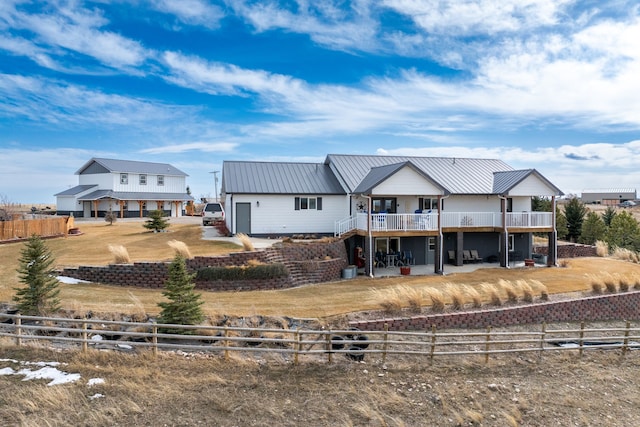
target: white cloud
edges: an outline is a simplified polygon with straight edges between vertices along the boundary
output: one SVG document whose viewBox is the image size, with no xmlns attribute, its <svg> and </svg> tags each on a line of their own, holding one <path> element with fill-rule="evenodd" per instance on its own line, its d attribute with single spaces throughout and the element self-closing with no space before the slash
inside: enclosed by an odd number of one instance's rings
<svg viewBox="0 0 640 427">
<path fill-rule="evenodd" d="M 100 29 L 108 23 L 98 9 L 85 9 L 77 6 L 76 2 L 72 2 L 68 5 L 51 4 L 52 9 L 48 13 L 32 14 L 21 11 L 14 7 L 6 7 L 0 10 L 0 17 L 5 23 L 5 27 L 14 30 L 29 31 L 35 35 L 34 40 L 28 47 L 26 54 L 41 65 L 46 66 L 48 62 L 42 58 L 42 51 L 46 51 L 48 56 L 66 56 L 72 51 L 95 59 L 104 65 L 118 69 L 135 67 L 141 65 L 151 54 L 137 41 L 128 39 L 114 32 Z M 40 50 L 39 57 L 29 53 Z M 14 49 L 9 49 L 15 54 L 20 53 Z"/>
<path fill-rule="evenodd" d="M 219 7 L 202 0 L 151 0 L 151 6 L 157 10 L 166 13 L 175 15 L 181 22 L 192 25 L 200 25 L 209 28 L 218 28 L 220 19 L 225 15 Z"/>
<path fill-rule="evenodd" d="M 198 151 L 208 153 L 212 152 L 217 153 L 227 153 L 231 152 L 238 147 L 239 144 L 226 142 L 190 142 L 192 143 L 175 144 L 162 146 L 141 150 L 140 153 L 152 154 L 182 153 L 192 151 Z"/>
</svg>

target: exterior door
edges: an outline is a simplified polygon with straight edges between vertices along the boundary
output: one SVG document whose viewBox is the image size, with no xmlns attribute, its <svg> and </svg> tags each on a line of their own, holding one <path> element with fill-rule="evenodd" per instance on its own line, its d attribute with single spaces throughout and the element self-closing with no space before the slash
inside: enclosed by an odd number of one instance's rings
<svg viewBox="0 0 640 427">
<path fill-rule="evenodd" d="M 236 203 L 236 233 L 243 233 L 251 236 L 251 203 Z"/>
<path fill-rule="evenodd" d="M 435 237 L 429 237 L 427 238 L 426 251 L 426 263 L 429 264 L 435 264 L 435 241 L 436 241 Z"/>
</svg>

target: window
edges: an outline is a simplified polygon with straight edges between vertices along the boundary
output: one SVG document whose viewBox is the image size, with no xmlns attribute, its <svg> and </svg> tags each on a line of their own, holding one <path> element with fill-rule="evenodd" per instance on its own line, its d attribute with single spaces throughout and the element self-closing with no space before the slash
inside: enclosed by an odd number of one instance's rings
<svg viewBox="0 0 640 427">
<path fill-rule="evenodd" d="M 139 177 L 139 184 L 142 185 L 146 185 L 147 183 L 147 175 L 145 174 L 141 174 Z"/>
<path fill-rule="evenodd" d="M 120 184 L 125 185 L 129 184 L 128 183 L 128 174 L 124 173 L 120 174 Z"/>
<path fill-rule="evenodd" d="M 426 198 L 419 198 L 419 209 L 425 211 L 434 210 L 438 210 L 438 199 L 436 198 L 430 198 L 424 197 Z"/>
<path fill-rule="evenodd" d="M 295 197 L 294 204 L 294 210 L 322 210 L 322 197 Z"/>
<path fill-rule="evenodd" d="M 513 212 L 513 199 L 511 198 L 507 198 L 506 201 L 506 211 L 509 212 Z M 503 212 L 503 206 L 501 203 L 501 212 Z"/>
<path fill-rule="evenodd" d="M 163 186 L 164 184 L 164 176 L 162 175 L 158 175 L 157 178 L 157 185 L 159 186 Z"/>
<path fill-rule="evenodd" d="M 372 198 L 372 212 L 375 213 L 385 212 L 388 213 L 396 213 L 396 198 Z"/>
</svg>

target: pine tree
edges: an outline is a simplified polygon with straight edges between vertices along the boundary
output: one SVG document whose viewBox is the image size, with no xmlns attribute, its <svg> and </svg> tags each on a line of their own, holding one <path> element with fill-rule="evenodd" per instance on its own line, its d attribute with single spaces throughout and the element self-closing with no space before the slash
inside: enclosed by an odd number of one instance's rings
<svg viewBox="0 0 640 427">
<path fill-rule="evenodd" d="M 198 324 L 204 320 L 204 315 L 201 308 L 202 303 L 201 295 L 194 292 L 195 284 L 194 282 L 195 274 L 191 274 L 187 271 L 185 258 L 181 254 L 177 254 L 169 267 L 169 276 L 162 294 L 171 301 L 157 303 L 162 309 L 158 319 L 158 323 L 169 324 L 192 325 Z M 191 330 L 165 328 L 162 332 L 187 334 Z"/>
<path fill-rule="evenodd" d="M 27 285 L 22 288 L 14 288 L 17 294 L 12 298 L 17 304 L 17 308 L 23 315 L 46 315 L 59 310 L 59 283 L 56 277 L 52 275 L 52 266 L 54 259 L 50 251 L 39 236 L 33 234 L 21 252 L 19 263 L 18 271 L 21 283 Z"/>
<path fill-rule="evenodd" d="M 143 225 L 147 229 L 155 231 L 162 231 L 169 227 L 169 223 L 167 219 L 164 218 L 164 212 L 160 210 L 154 210 L 149 213 L 149 218 L 151 219 L 145 221 Z"/>
<path fill-rule="evenodd" d="M 630 213 L 623 211 L 618 214 L 614 217 L 608 230 L 606 240 L 610 248 L 624 248 L 635 252 L 640 251 L 640 225 L 638 222 Z"/>
<path fill-rule="evenodd" d="M 604 240 L 607 232 L 607 228 L 601 216 L 594 212 L 589 212 L 583 222 L 579 243 L 593 245 L 598 241 Z"/>
<path fill-rule="evenodd" d="M 580 236 L 583 222 L 587 212 L 587 208 L 585 206 L 577 197 L 572 197 L 564 207 L 564 213 L 567 223 L 568 235 L 569 241 L 576 242 Z"/>
</svg>

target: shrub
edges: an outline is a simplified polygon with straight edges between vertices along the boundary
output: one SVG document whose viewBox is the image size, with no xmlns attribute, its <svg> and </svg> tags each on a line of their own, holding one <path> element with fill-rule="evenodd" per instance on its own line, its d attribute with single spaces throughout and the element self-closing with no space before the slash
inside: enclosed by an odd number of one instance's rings
<svg viewBox="0 0 640 427">
<path fill-rule="evenodd" d="M 484 293 L 488 296 L 491 304 L 495 306 L 502 306 L 502 301 L 497 286 L 494 284 L 485 282 L 480 284 L 480 287 Z"/>
<path fill-rule="evenodd" d="M 617 289 L 616 282 L 616 278 L 612 275 L 608 273 L 604 274 L 603 275 L 603 281 L 605 288 L 608 293 L 616 293 Z"/>
<path fill-rule="evenodd" d="M 120 245 L 109 245 L 108 248 L 114 257 L 114 264 L 127 264 L 131 263 L 131 260 L 128 251 L 124 246 Z"/>
<path fill-rule="evenodd" d="M 157 232 L 163 231 L 169 227 L 169 223 L 167 219 L 165 219 L 163 210 L 154 210 L 149 213 L 149 218 L 151 219 L 146 220 L 143 226 L 147 229 Z"/>
<path fill-rule="evenodd" d="M 443 293 L 441 290 L 434 288 L 430 287 L 425 289 L 425 292 L 431 300 L 431 308 L 433 312 L 440 312 L 444 311 L 445 303 Z"/>
<path fill-rule="evenodd" d="M 533 290 L 529 283 L 525 280 L 520 279 L 516 281 L 517 286 L 520 288 L 522 294 L 522 298 L 524 302 L 529 302 L 529 303 L 533 301 Z"/>
<path fill-rule="evenodd" d="M 373 298 L 376 300 L 382 311 L 388 314 L 393 314 L 401 311 L 402 307 L 402 301 L 398 292 L 397 288 L 392 288 L 388 289 L 372 289 Z"/>
<path fill-rule="evenodd" d="M 241 266 L 217 267 L 206 267 L 197 271 L 196 276 L 196 280 L 207 281 L 223 280 L 230 281 L 241 280 L 272 279 L 288 276 L 288 271 L 285 265 L 281 263 L 274 263 L 272 264 L 265 264 Z"/>
<path fill-rule="evenodd" d="M 452 309 L 459 310 L 463 308 L 465 303 L 464 293 L 461 287 L 457 285 L 448 282 L 445 286 L 445 293 L 449 296 L 451 303 Z"/>
<path fill-rule="evenodd" d="M 540 294 L 540 299 L 544 301 L 548 301 L 549 300 L 549 296 L 547 287 L 543 283 L 538 280 L 533 279 L 529 282 L 532 289 Z"/>
<path fill-rule="evenodd" d="M 609 255 L 609 249 L 607 243 L 599 240 L 595 243 L 596 248 L 596 252 L 597 256 L 601 257 L 605 257 Z"/>
<path fill-rule="evenodd" d="M 476 308 L 480 308 L 482 305 L 482 299 L 479 291 L 475 288 L 471 286 L 467 285 L 463 285 L 462 290 L 467 297 L 468 297 L 471 302 L 473 307 Z"/>
<path fill-rule="evenodd" d="M 424 294 L 420 289 L 413 287 L 405 285 L 397 288 L 398 292 L 398 297 L 402 300 L 406 301 L 408 306 L 412 311 L 419 312 L 425 304 Z"/>
<path fill-rule="evenodd" d="M 501 279 L 498 281 L 498 285 L 505 293 L 509 302 L 517 302 L 518 298 L 517 288 L 517 284 L 507 280 Z"/>
<path fill-rule="evenodd" d="M 171 248 L 175 250 L 176 254 L 180 255 L 186 259 L 192 258 L 192 256 L 188 247 L 185 242 L 174 240 L 172 240 L 166 243 L 171 247 Z"/>
<path fill-rule="evenodd" d="M 109 210 L 105 215 L 105 221 L 109 223 L 109 225 L 112 225 L 117 219 L 117 214 L 110 209 Z"/>
<path fill-rule="evenodd" d="M 243 247 L 243 250 L 248 252 L 255 251 L 255 248 L 249 236 L 243 233 L 238 233 L 236 236 L 240 241 Z"/>
</svg>

